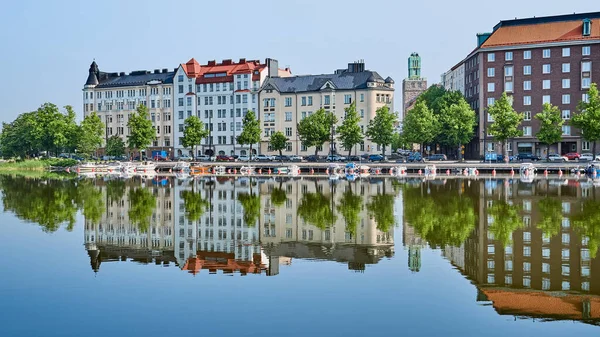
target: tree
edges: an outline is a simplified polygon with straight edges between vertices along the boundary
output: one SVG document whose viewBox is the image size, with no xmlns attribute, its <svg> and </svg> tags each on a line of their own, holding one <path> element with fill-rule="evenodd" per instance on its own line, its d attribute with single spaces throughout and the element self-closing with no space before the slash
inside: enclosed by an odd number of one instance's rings
<svg viewBox="0 0 600 337">
<path fill-rule="evenodd" d="M 0 136 L 0 144 L 2 151 L 3 157 L 28 157 L 37 154 L 40 150 L 39 140 L 34 137 L 34 132 L 37 127 L 35 112 L 30 112 L 19 115 L 12 123 L 3 123 L 2 132 Z"/>
<path fill-rule="evenodd" d="M 337 117 L 332 113 L 328 112 L 321 108 L 314 113 L 301 120 L 297 126 L 298 136 L 304 146 L 309 147 L 315 147 L 315 156 L 317 155 L 320 147 L 327 141 L 331 141 L 331 136 L 332 126 L 337 123 Z"/>
<path fill-rule="evenodd" d="M 281 162 L 283 162 L 282 155 L 282 150 L 286 148 L 287 142 L 289 139 L 280 131 L 278 131 L 272 134 L 271 133 L 270 141 L 271 149 L 274 151 L 278 151 L 280 156 Z"/>
<path fill-rule="evenodd" d="M 260 142 L 261 138 L 261 130 L 260 123 L 257 119 L 255 114 L 253 111 L 249 110 L 246 114 L 243 119 L 243 127 L 242 131 L 236 138 L 238 144 L 245 145 L 249 145 L 250 149 L 250 159 L 252 159 L 252 150 L 253 144 Z"/>
<path fill-rule="evenodd" d="M 206 209 L 210 206 L 208 201 L 203 198 L 200 193 L 193 191 L 185 190 L 181 192 L 181 196 L 184 202 L 185 211 L 186 217 L 188 221 L 197 221 L 204 213 Z"/>
<path fill-rule="evenodd" d="M 444 106 L 442 112 L 438 117 L 439 125 L 438 140 L 444 145 L 457 147 L 459 160 L 462 160 L 462 145 L 470 142 L 474 135 L 476 120 L 476 115 L 464 98 L 461 96 L 459 101 L 448 106 Z M 442 99 L 447 96 L 453 95 L 452 92 L 447 92 L 445 96 Z"/>
<path fill-rule="evenodd" d="M 385 155 L 386 146 L 392 143 L 394 130 L 395 126 L 394 125 L 397 119 L 396 114 L 390 111 L 387 106 L 382 106 L 376 110 L 376 116 L 369 122 L 366 134 L 370 139 L 374 143 L 382 146 L 382 154 Z"/>
<path fill-rule="evenodd" d="M 193 149 L 195 147 L 194 153 L 197 154 L 197 147 L 202 141 L 205 138 L 209 135 L 209 131 L 205 127 L 202 121 L 197 116 L 193 115 L 185 119 L 184 124 L 184 129 L 183 136 L 181 141 L 183 146 L 187 148 Z"/>
<path fill-rule="evenodd" d="M 259 218 L 261 209 L 260 200 L 260 195 L 256 195 L 252 193 L 240 193 L 238 196 L 238 200 L 243 208 L 243 219 L 245 224 L 250 227 L 254 227 Z"/>
<path fill-rule="evenodd" d="M 352 182 L 349 182 L 349 188 L 343 193 L 337 206 L 339 212 L 342 216 L 344 218 L 346 231 L 352 233 L 352 235 L 356 235 L 356 229 L 360 220 L 360 213 L 363 208 L 363 197 L 359 194 L 353 193 L 351 186 Z"/>
<path fill-rule="evenodd" d="M 107 140 L 106 149 L 106 154 L 109 156 L 116 156 L 114 157 L 122 156 L 125 152 L 125 144 L 123 140 L 119 136 L 113 135 Z"/>
<path fill-rule="evenodd" d="M 272 205 L 277 206 L 282 206 L 287 200 L 287 195 L 284 189 L 281 188 L 281 183 L 278 188 L 274 188 L 272 191 L 270 196 Z"/>
<path fill-rule="evenodd" d="M 93 112 L 89 115 L 85 116 L 79 128 L 79 137 L 77 146 L 77 150 L 82 154 L 89 155 L 95 151 L 102 145 L 105 127 L 100 118 L 96 113 L 97 112 Z"/>
<path fill-rule="evenodd" d="M 512 236 L 513 232 L 519 229 L 523 226 L 523 220 L 519 213 L 520 209 L 516 206 L 510 204 L 504 200 L 494 200 L 492 206 L 488 209 L 488 213 L 491 217 L 493 221 L 489 226 L 488 229 L 494 235 L 494 239 L 506 246 L 512 242 Z"/>
<path fill-rule="evenodd" d="M 150 225 L 150 220 L 156 206 L 156 198 L 149 189 L 143 187 L 133 188 L 129 191 L 128 196 L 130 205 L 128 212 L 129 220 L 134 224 L 138 226 L 141 232 L 147 232 Z"/>
<path fill-rule="evenodd" d="M 148 147 L 156 138 L 156 131 L 152 124 L 152 121 L 148 117 L 148 111 L 146 106 L 141 104 L 137 108 L 135 113 L 131 115 L 127 124 L 130 129 L 130 133 L 128 137 L 128 147 L 132 150 L 137 148 L 140 152 Z"/>
<path fill-rule="evenodd" d="M 536 223 L 536 228 L 540 229 L 548 237 L 554 237 L 560 233 L 563 216 L 562 211 L 562 204 L 561 200 L 556 198 L 550 197 L 545 197 L 538 202 L 538 211 L 541 216 L 541 218 L 537 224 Z"/>
<path fill-rule="evenodd" d="M 592 83 L 588 92 L 588 100 L 580 102 L 576 113 L 571 120 L 571 125 L 581 130 L 583 138 L 587 141 L 593 142 L 593 151 L 594 155 L 597 154 L 596 143 L 600 138 L 600 97 L 596 83 Z"/>
<path fill-rule="evenodd" d="M 548 103 L 544 103 L 542 112 L 536 114 L 534 117 L 540 121 L 540 128 L 536 136 L 540 142 L 546 144 L 546 148 L 547 160 L 548 158 L 550 145 L 560 142 L 562 139 L 562 127 L 564 123 L 559 108 Z"/>
<path fill-rule="evenodd" d="M 418 102 L 414 108 L 408 111 L 404 119 L 402 128 L 403 136 L 408 142 L 420 144 L 422 153 L 424 149 L 424 144 L 432 142 L 436 136 L 438 128 L 438 122 L 437 118 L 424 102 Z"/>
<path fill-rule="evenodd" d="M 394 212 L 394 207 L 395 195 L 380 193 L 376 195 L 371 197 L 371 201 L 367 205 L 367 209 L 370 216 L 376 221 L 378 230 L 385 232 L 389 231 L 393 227 L 396 222 Z"/>
<path fill-rule="evenodd" d="M 507 139 L 522 136 L 523 132 L 518 128 L 524 118 L 524 114 L 515 111 L 505 92 L 501 96 L 495 103 L 488 107 L 488 113 L 493 120 L 493 122 L 488 127 L 488 133 L 492 135 L 496 140 L 502 144 L 502 154 L 504 155 L 505 161 L 508 161 L 508 157 L 507 153 L 506 144 Z"/>
<path fill-rule="evenodd" d="M 352 102 L 350 106 L 345 109 L 345 115 L 344 119 L 342 123 L 337 129 L 338 137 L 340 141 L 344 148 L 348 150 L 348 156 L 350 156 L 352 152 L 352 148 L 363 141 L 364 137 L 359 125 L 360 119 L 356 109 L 356 103 Z"/>
<path fill-rule="evenodd" d="M 312 193 L 304 193 L 299 203 L 297 211 L 298 216 L 304 221 L 322 230 L 330 226 L 335 222 L 337 217 L 334 214 L 330 199 L 321 193 L 317 192 Z"/>
<path fill-rule="evenodd" d="M 448 99 L 449 97 L 445 95 L 449 92 L 443 86 L 439 85 L 432 85 L 426 90 L 418 96 L 415 102 L 415 106 L 419 103 L 425 103 L 428 108 L 437 115 L 441 113 L 442 107 L 445 103 L 443 103 L 443 98 Z M 459 91 L 460 96 L 462 96 Z"/>
</svg>

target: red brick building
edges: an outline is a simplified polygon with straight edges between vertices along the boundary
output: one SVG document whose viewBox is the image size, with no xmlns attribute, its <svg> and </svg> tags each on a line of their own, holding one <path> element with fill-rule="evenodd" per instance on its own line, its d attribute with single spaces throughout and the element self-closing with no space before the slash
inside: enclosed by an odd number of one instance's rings
<svg viewBox="0 0 600 337">
<path fill-rule="evenodd" d="M 585 152 L 591 150 L 593 145 L 583 140 L 579 131 L 569 124 L 570 118 L 577 110 L 579 101 L 587 99 L 587 92 L 592 82 L 597 83 L 600 78 L 600 12 L 501 21 L 494 27 L 492 33 L 477 34 L 477 48 L 457 65 L 465 65 L 463 93 L 471 106 L 479 115 L 475 139 L 469 146 L 468 157 L 475 158 L 483 155 L 484 150 L 499 152 L 500 147 L 488 133 L 486 128 L 494 121 L 487 115 L 487 107 L 492 104 L 505 92 L 510 96 L 516 111 L 525 113 L 525 119 L 521 125 L 523 136 L 510 140 L 508 146 L 509 154 L 526 153 L 545 154 L 546 147 L 537 141 L 536 134 L 539 129 L 539 122 L 534 118 L 535 114 L 542 111 L 543 103 L 548 102 L 559 107 L 566 122 L 563 128 L 563 141 L 550 147 L 550 153 Z"/>
</svg>

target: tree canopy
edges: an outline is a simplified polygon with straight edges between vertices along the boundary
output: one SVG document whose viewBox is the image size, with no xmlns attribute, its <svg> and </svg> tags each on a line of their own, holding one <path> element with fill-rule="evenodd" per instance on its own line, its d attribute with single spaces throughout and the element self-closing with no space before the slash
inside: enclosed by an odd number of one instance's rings
<svg viewBox="0 0 600 337">
<path fill-rule="evenodd" d="M 364 137 L 359 124 L 360 120 L 360 117 L 357 112 L 356 107 L 356 103 L 352 102 L 349 106 L 345 108 L 345 116 L 341 124 L 337 129 L 338 138 L 343 146 L 348 152 L 350 157 L 352 150 L 355 145 L 359 144 L 363 141 Z"/>
<path fill-rule="evenodd" d="M 337 117 L 332 113 L 328 112 L 321 108 L 312 114 L 303 119 L 299 122 L 297 127 L 298 131 L 298 136 L 304 146 L 309 147 L 315 147 L 315 155 L 317 155 L 320 147 L 322 147 L 325 142 L 331 140 L 332 125 L 337 124 Z"/>
<path fill-rule="evenodd" d="M 202 141 L 205 138 L 209 135 L 209 131 L 205 127 L 202 121 L 197 116 L 193 115 L 186 118 L 184 122 L 184 130 L 182 140 L 182 145 L 187 148 L 191 148 L 196 147 L 195 156 L 197 153 L 197 147 Z"/>
<path fill-rule="evenodd" d="M 461 95 L 458 100 L 458 102 L 447 106 L 443 106 L 442 112 L 438 118 L 439 125 L 438 130 L 438 140 L 443 144 L 460 148 L 462 145 L 470 142 L 474 135 L 476 122 L 476 114 L 466 101 Z M 448 92 L 444 97 L 448 96 L 449 97 L 453 96 L 455 92 Z M 459 158 L 462 158 L 462 153 L 459 148 Z M 442 98 L 442 102 L 448 102 L 451 100 L 449 99 L 445 101 Z"/>
<path fill-rule="evenodd" d="M 79 132 L 80 134 L 77 149 L 79 153 L 90 156 L 94 152 L 101 146 L 104 139 L 105 131 L 105 126 L 96 112 L 93 112 L 85 117 L 81 123 Z"/>
<path fill-rule="evenodd" d="M 312 193 L 304 193 L 301 198 L 297 211 L 298 216 L 305 222 L 322 230 L 333 225 L 337 218 L 334 214 L 331 203 L 331 199 L 327 197 L 324 194 L 317 192 Z"/>
<path fill-rule="evenodd" d="M 345 222 L 346 231 L 352 233 L 352 235 L 356 235 L 356 229 L 360 221 L 360 214 L 363 209 L 363 197 L 359 194 L 353 193 L 351 186 L 352 182 L 349 182 L 350 189 L 349 187 L 342 195 L 337 206 L 338 211 L 342 216 Z"/>
<path fill-rule="evenodd" d="M 593 153 L 597 155 L 596 148 L 596 143 L 600 138 L 600 98 L 596 82 L 592 83 L 588 92 L 588 101 L 580 101 L 577 111 L 577 113 L 572 116 L 571 123 L 574 127 L 578 128 L 582 131 L 582 135 L 585 140 L 593 143 Z"/>
<path fill-rule="evenodd" d="M 122 156 L 125 152 L 125 144 L 121 137 L 114 135 L 109 138 L 108 138 L 106 146 L 106 154 L 110 156 Z"/>
<path fill-rule="evenodd" d="M 431 109 L 428 108 L 425 102 L 421 101 L 416 104 L 414 108 L 408 111 L 404 119 L 402 129 L 402 135 L 405 140 L 411 143 L 416 143 L 421 145 L 429 143 L 433 141 L 437 135 L 438 131 L 438 120 Z M 420 150 L 423 151 L 423 145 Z"/>
<path fill-rule="evenodd" d="M 397 117 L 395 113 L 391 112 L 387 106 L 382 106 L 376 110 L 376 114 L 374 118 L 369 121 L 366 134 L 372 142 L 381 146 L 382 148 L 382 154 L 385 154 L 386 146 L 391 144 L 393 140 L 393 136 Z"/>
<path fill-rule="evenodd" d="M 130 130 L 130 133 L 128 137 L 128 147 L 132 150 L 134 149 L 143 150 L 150 146 L 156 138 L 156 131 L 152 124 L 152 121 L 148 117 L 148 111 L 146 106 L 141 104 L 137 107 L 136 112 L 132 114 L 127 123 Z"/>
<path fill-rule="evenodd" d="M 536 114 L 534 118 L 538 119 L 540 122 L 540 128 L 536 135 L 539 141 L 547 146 L 547 156 L 549 156 L 549 149 L 550 145 L 560 142 L 562 139 L 562 127 L 564 123 L 559 108 L 548 103 L 543 104 L 543 111 Z"/>
<path fill-rule="evenodd" d="M 242 131 L 236 138 L 237 143 L 241 145 L 249 145 L 250 149 L 250 158 L 252 155 L 252 151 L 253 145 L 258 143 L 261 139 L 261 130 L 260 123 L 256 117 L 254 111 L 249 110 L 243 118 L 243 127 Z"/>
<path fill-rule="evenodd" d="M 488 133 L 494 137 L 496 141 L 501 142 L 505 158 L 508 158 L 505 144 L 508 139 L 524 135 L 523 132 L 519 127 L 524 118 L 524 114 L 516 112 L 513 108 L 505 91 L 500 99 L 496 100 L 492 105 L 488 107 L 488 113 L 494 121 L 487 126 Z"/>
<path fill-rule="evenodd" d="M 289 140 L 282 131 L 278 131 L 272 134 L 271 133 L 270 141 L 270 145 L 272 150 L 274 151 L 278 151 L 280 156 L 281 159 L 282 157 L 282 151 L 286 148 L 288 140 Z"/>
</svg>

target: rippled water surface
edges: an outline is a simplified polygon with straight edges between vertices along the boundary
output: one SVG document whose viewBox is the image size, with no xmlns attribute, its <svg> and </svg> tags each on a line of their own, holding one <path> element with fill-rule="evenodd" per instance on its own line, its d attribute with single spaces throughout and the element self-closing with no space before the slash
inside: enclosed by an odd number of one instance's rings
<svg viewBox="0 0 600 337">
<path fill-rule="evenodd" d="M 600 336 L 600 258 L 596 258 L 600 242 L 600 189 L 586 179 L 537 180 L 532 183 L 501 179 L 395 180 L 377 179 L 335 182 L 302 178 L 255 179 L 163 177 L 145 180 L 21 178 L 0 175 L 3 212 L 0 217 L 0 336 L 356 336 L 386 335 L 459 336 Z"/>
</svg>

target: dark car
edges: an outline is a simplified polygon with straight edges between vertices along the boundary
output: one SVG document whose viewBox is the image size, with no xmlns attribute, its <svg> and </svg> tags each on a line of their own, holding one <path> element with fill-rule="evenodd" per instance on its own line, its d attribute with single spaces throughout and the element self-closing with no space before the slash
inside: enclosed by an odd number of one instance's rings
<svg viewBox="0 0 600 337">
<path fill-rule="evenodd" d="M 426 159 L 429 161 L 443 161 L 447 160 L 447 159 L 446 155 L 442 154 L 432 154 Z"/>
<path fill-rule="evenodd" d="M 274 157 L 274 161 L 290 161 L 290 157 L 286 155 L 280 155 L 282 156 L 277 155 Z"/>
<path fill-rule="evenodd" d="M 542 159 L 538 156 L 530 153 L 519 153 L 517 156 L 517 160 L 520 161 L 524 161 L 526 160 L 537 161 Z"/>
<path fill-rule="evenodd" d="M 349 161 L 360 161 L 363 159 L 359 156 L 353 155 L 352 156 L 348 156 L 347 159 Z"/>
<path fill-rule="evenodd" d="M 415 153 L 410 154 L 407 159 L 408 162 L 422 162 L 423 160 L 423 158 L 421 154 L 417 152 L 413 152 Z"/>
<path fill-rule="evenodd" d="M 371 154 L 373 155 L 369 155 L 368 160 L 371 162 L 381 162 L 386 160 L 385 156 L 378 154 Z"/>
<path fill-rule="evenodd" d="M 314 155 L 310 155 L 306 157 L 305 158 L 307 162 L 318 162 L 320 160 L 319 156 Z"/>
<path fill-rule="evenodd" d="M 219 155 L 216 157 L 216 161 L 235 161 L 235 158 L 231 156 L 223 155 Z"/>
</svg>

